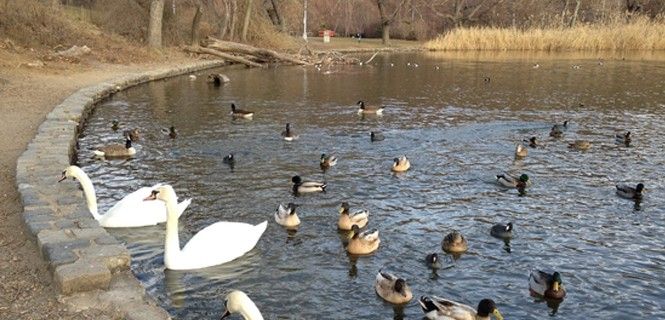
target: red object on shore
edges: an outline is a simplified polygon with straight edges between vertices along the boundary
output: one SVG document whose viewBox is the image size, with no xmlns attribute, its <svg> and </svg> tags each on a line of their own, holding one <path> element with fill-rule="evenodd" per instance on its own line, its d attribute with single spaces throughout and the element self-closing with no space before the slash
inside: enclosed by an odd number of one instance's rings
<svg viewBox="0 0 665 320">
<path fill-rule="evenodd" d="M 328 36 L 333 37 L 335 36 L 335 31 L 326 29 L 327 30 L 320 30 L 318 34 L 319 37 L 323 37 L 327 32 Z"/>
</svg>

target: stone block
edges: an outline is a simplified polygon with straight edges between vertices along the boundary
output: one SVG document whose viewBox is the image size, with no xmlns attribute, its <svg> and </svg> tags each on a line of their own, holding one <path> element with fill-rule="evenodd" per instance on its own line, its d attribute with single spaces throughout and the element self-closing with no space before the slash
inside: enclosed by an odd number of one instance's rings
<svg viewBox="0 0 665 320">
<path fill-rule="evenodd" d="M 125 270 L 129 270 L 131 258 L 128 250 L 122 245 L 117 244 L 113 245 L 95 245 L 79 250 L 79 254 L 81 258 L 93 261 L 97 261 L 105 265 L 112 273 Z"/>
<path fill-rule="evenodd" d="M 42 246 L 42 252 L 43 256 L 50 266 L 52 270 L 56 269 L 60 265 L 75 263 L 78 259 L 78 257 L 73 250 L 90 246 L 90 240 L 78 240 L 73 240 L 68 242 L 52 243 L 47 243 Z"/>
<path fill-rule="evenodd" d="M 54 274 L 55 281 L 61 293 L 68 295 L 69 294 L 88 291 L 97 289 L 106 290 L 109 286 L 112 276 L 110 270 L 104 265 L 97 261 L 84 259 L 79 259 L 76 263 L 61 265 L 56 268 Z"/>
</svg>

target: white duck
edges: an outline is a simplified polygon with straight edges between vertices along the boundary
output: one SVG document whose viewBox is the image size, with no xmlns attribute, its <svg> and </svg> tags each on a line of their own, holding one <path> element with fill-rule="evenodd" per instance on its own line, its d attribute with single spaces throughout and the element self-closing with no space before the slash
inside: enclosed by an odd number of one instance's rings
<svg viewBox="0 0 665 320">
<path fill-rule="evenodd" d="M 168 216 L 166 227 L 164 262 L 166 268 L 172 270 L 187 270 L 204 268 L 225 263 L 240 257 L 252 249 L 256 244 L 266 229 L 267 220 L 257 225 L 252 225 L 245 223 L 221 221 L 207 226 L 192 237 L 181 250 L 178 229 L 177 197 L 171 185 L 162 185 L 151 192 L 144 200 L 160 200 L 166 203 Z"/>
<path fill-rule="evenodd" d="M 422 309 L 425 314 L 425 318 L 431 320 L 489 320 L 492 315 L 498 320 L 503 320 L 503 317 L 496 306 L 495 302 L 490 299 L 484 299 L 480 301 L 476 310 L 469 306 L 450 300 L 434 296 L 433 297 L 423 296 L 419 299 L 419 303 Z"/>
<path fill-rule="evenodd" d="M 62 173 L 62 178 L 58 181 L 60 182 L 70 177 L 79 181 L 83 189 L 89 211 L 102 227 L 111 228 L 138 227 L 150 226 L 167 221 L 167 212 L 166 207 L 163 203 L 149 202 L 144 202 L 143 199 L 148 192 L 161 185 L 158 184 L 152 187 L 143 187 L 129 194 L 119 201 L 103 215 L 98 214 L 96 193 L 93 185 L 89 177 L 82 169 L 77 166 L 68 166 Z M 191 198 L 177 204 L 176 211 L 179 217 L 191 202 Z"/>
<path fill-rule="evenodd" d="M 224 303 L 226 309 L 220 319 L 224 319 L 234 313 L 239 314 L 246 320 L 262 320 L 264 319 L 262 315 L 257 307 L 251 299 L 242 291 L 235 290 L 226 295 Z"/>
</svg>

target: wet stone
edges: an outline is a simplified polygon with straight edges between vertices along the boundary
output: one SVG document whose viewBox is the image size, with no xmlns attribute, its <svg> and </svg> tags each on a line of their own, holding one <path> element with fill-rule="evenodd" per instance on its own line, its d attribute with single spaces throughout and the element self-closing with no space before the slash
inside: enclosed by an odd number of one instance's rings
<svg viewBox="0 0 665 320">
<path fill-rule="evenodd" d="M 93 260 L 79 259 L 76 263 L 62 265 L 55 268 L 54 277 L 60 291 L 64 294 L 70 294 L 78 292 L 83 292 L 98 289 L 106 290 L 109 286 L 112 277 L 109 269 L 104 265 Z"/>
</svg>

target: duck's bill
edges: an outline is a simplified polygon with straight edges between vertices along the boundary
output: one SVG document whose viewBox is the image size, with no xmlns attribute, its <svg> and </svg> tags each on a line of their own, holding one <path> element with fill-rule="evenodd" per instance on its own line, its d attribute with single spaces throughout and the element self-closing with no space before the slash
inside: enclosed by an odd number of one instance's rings
<svg viewBox="0 0 665 320">
<path fill-rule="evenodd" d="M 143 201 L 149 201 L 158 199 L 156 197 L 158 193 L 158 191 L 155 191 L 153 190 L 150 195 L 143 199 Z"/>
<path fill-rule="evenodd" d="M 503 320 L 503 316 L 501 314 L 498 309 L 494 309 L 493 313 L 496 319 L 499 320 Z"/>
<path fill-rule="evenodd" d="M 231 315 L 232 314 L 228 311 L 230 310 L 225 310 L 225 311 L 221 317 L 220 320 L 225 318 Z"/>
</svg>

